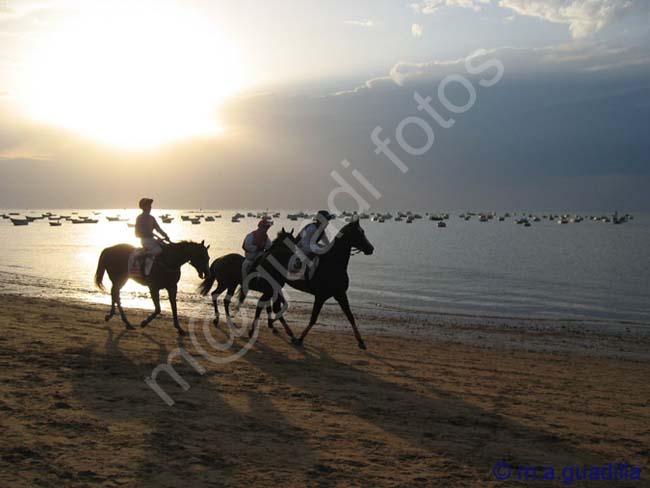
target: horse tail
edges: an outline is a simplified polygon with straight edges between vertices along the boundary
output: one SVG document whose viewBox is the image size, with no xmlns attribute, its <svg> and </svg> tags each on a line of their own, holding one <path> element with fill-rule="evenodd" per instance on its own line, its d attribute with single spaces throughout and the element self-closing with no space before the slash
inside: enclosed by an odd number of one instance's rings
<svg viewBox="0 0 650 488">
<path fill-rule="evenodd" d="M 104 286 L 102 282 L 106 269 L 104 262 L 106 250 L 103 250 L 99 258 L 97 269 L 94 278 L 94 282 L 98 289 L 103 290 L 101 291 L 106 291 Z"/>
<path fill-rule="evenodd" d="M 199 291 L 202 296 L 206 296 L 211 289 L 215 281 L 215 275 L 214 271 L 210 268 L 210 273 L 208 277 L 206 277 L 204 281 L 199 285 Z"/>
</svg>

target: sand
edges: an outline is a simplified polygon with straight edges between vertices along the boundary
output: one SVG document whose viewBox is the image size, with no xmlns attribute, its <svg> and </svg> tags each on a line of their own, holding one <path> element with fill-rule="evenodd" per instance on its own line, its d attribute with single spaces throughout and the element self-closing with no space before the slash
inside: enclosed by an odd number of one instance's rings
<svg viewBox="0 0 650 488">
<path fill-rule="evenodd" d="M 650 447 L 650 361 L 642 353 L 649 350 L 647 339 L 607 335 L 576 338 L 576 331 L 484 328 L 453 336 L 450 324 L 439 324 L 438 334 L 404 336 L 382 334 L 360 320 L 369 351 L 359 351 L 348 329 L 312 332 L 303 350 L 292 347 L 284 335 L 274 335 L 264 327 L 250 350 L 236 361 L 218 364 L 203 357 L 189 338 L 178 340 L 167 314 L 144 329 L 126 333 L 120 321 L 104 322 L 105 306 L 2 295 L 0 366 L 0 486 L 112 487 L 293 486 L 504 486 L 493 475 L 493 464 L 503 461 L 514 467 L 510 485 L 549 486 L 547 482 L 516 481 L 518 466 L 554 467 L 559 477 L 562 466 L 601 466 L 623 462 L 640 467 L 643 481 L 614 482 L 575 482 L 570 486 L 648 486 Z M 157 383 L 174 403 L 170 407 L 143 380 L 179 346 L 192 355 L 199 371 L 178 357 L 171 363 L 188 388 L 186 392 L 163 371 Z M 344 325 L 344 318 L 330 309 L 323 320 Z M 293 315 L 291 322 L 299 332 L 307 319 Z M 144 312 L 131 313 L 135 324 L 144 318 Z M 211 359 L 225 359 L 226 355 L 212 351 Z M 246 342 L 237 339 L 233 352 Z"/>
</svg>

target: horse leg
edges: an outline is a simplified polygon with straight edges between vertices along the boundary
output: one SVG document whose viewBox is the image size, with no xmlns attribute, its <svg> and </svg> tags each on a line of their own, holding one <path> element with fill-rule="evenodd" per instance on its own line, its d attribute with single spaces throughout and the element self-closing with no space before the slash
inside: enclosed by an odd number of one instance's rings
<svg viewBox="0 0 650 488">
<path fill-rule="evenodd" d="M 177 288 L 178 287 L 174 286 L 167 289 L 168 293 L 173 316 L 173 323 L 175 328 L 176 328 L 179 335 L 185 335 L 186 333 L 181 327 L 179 322 L 177 310 Z"/>
<path fill-rule="evenodd" d="M 273 331 L 271 332 L 275 335 L 279 333 L 278 332 L 273 325 L 272 312 L 272 307 L 270 304 L 266 306 L 267 317 L 267 321 L 268 327 Z"/>
<path fill-rule="evenodd" d="M 258 301 L 257 305 L 256 306 L 255 316 L 250 329 L 249 332 L 249 338 L 253 337 L 255 329 L 259 320 L 262 311 L 262 307 L 261 303 L 266 299 L 267 301 L 266 295 L 262 295 Z"/>
<path fill-rule="evenodd" d="M 121 305 L 120 291 L 124 283 L 114 283 L 112 290 L 112 296 L 114 293 L 114 303 L 116 304 L 122 320 L 124 323 L 127 329 L 131 330 L 135 329 L 130 323 L 127 318 Z"/>
<path fill-rule="evenodd" d="M 314 302 L 311 316 L 310 321 L 306 329 L 302 333 L 298 339 L 292 342 L 298 345 L 302 345 L 305 338 L 313 326 L 316 322 L 321 310 L 323 305 L 327 299 L 327 297 L 317 295 Z"/>
<path fill-rule="evenodd" d="M 236 290 L 236 286 L 228 288 L 227 293 L 224 299 L 224 307 L 226 315 L 226 317 L 230 319 L 231 318 L 230 313 L 230 308 L 231 298 L 233 297 Z"/>
<path fill-rule="evenodd" d="M 218 284 L 218 287 L 213 291 L 211 295 L 214 308 L 215 312 L 215 318 L 212 323 L 216 326 L 218 326 L 219 320 L 218 296 L 227 288 L 222 284 Z"/>
<path fill-rule="evenodd" d="M 108 321 L 115 315 L 116 303 L 117 302 L 116 295 L 119 295 L 119 291 L 113 284 L 111 291 L 111 308 L 109 312 L 105 316 L 105 321 Z"/>
<path fill-rule="evenodd" d="M 292 344 L 295 340 L 295 336 L 284 317 L 284 312 L 287 310 L 283 310 L 282 304 L 287 302 L 282 292 L 280 292 L 278 297 L 274 304 L 274 308 L 276 315 L 276 319 L 280 321 L 286 333 L 291 339 Z"/>
<path fill-rule="evenodd" d="M 150 315 L 141 323 L 141 327 L 145 327 L 155 318 L 161 313 L 159 290 L 157 289 L 150 288 L 150 292 L 155 308 L 154 312 Z"/>
<path fill-rule="evenodd" d="M 336 296 L 335 297 L 341 308 L 348 319 L 352 327 L 354 335 L 358 343 L 359 348 L 365 350 L 366 346 L 357 328 L 354 317 L 351 311 L 348 300 L 347 296 L 344 292 L 343 294 Z"/>
</svg>

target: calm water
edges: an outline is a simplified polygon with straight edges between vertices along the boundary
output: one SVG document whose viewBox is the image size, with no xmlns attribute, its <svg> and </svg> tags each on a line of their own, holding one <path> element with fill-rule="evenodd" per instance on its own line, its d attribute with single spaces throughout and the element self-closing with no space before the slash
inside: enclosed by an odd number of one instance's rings
<svg viewBox="0 0 650 488">
<path fill-rule="evenodd" d="M 475 218 L 466 222 L 454 213 L 443 230 L 428 221 L 375 223 L 365 219 L 362 224 L 376 249 L 374 256 L 354 255 L 351 264 L 351 299 L 355 307 L 366 307 L 480 315 L 605 320 L 609 322 L 633 321 L 650 324 L 650 215 L 636 215 L 634 220 L 621 226 L 589 221 L 565 225 L 542 221 L 527 228 L 514 224 L 514 219 L 481 223 Z M 98 224 L 76 225 L 64 221 L 63 227 L 50 227 L 46 221 L 37 221 L 26 227 L 14 227 L 9 220 L 0 219 L 0 291 L 42 296 L 70 297 L 83 300 L 109 302 L 109 298 L 93 288 L 92 279 L 99 254 L 104 247 L 122 242 L 138 243 L 125 222 L 108 222 L 104 216 L 119 214 L 134 219 L 135 211 L 103 210 Z M 244 218 L 240 223 L 230 223 L 230 217 L 236 211 L 222 211 L 223 218 L 197 225 L 180 221 L 180 211 L 157 211 L 156 215 L 168 212 L 177 218 L 165 227 L 173 239 L 205 240 L 209 245 L 211 258 L 239 250 L 244 235 L 255 227 L 257 219 Z M 129 282 L 123 293 L 125 305 L 150 307 L 145 288 Z M 187 266 L 181 281 L 182 300 L 196 300 L 195 288 L 199 281 L 195 271 Z M 272 229 L 299 227 L 300 223 L 280 218 Z M 291 290 L 291 299 L 300 303 L 308 298 Z M 92 216 L 92 211 L 83 210 L 79 214 Z"/>
</svg>

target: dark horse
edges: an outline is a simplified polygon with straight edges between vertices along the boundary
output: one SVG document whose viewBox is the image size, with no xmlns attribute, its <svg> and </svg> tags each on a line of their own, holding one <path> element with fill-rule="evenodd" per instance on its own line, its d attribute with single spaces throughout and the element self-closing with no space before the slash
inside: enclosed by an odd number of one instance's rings
<svg viewBox="0 0 650 488">
<path fill-rule="evenodd" d="M 350 323 L 359 348 L 366 349 L 365 344 L 357 328 L 354 317 L 351 311 L 347 295 L 349 284 L 349 278 L 347 270 L 349 262 L 353 249 L 362 252 L 366 255 L 371 255 L 374 251 L 374 247 L 367 238 L 357 219 L 344 226 L 333 241 L 329 250 L 320 256 L 318 265 L 313 277 L 309 280 L 292 280 L 285 282 L 290 286 L 304 292 L 314 295 L 315 298 L 309 323 L 295 343 L 301 345 L 312 327 L 316 322 L 323 305 L 328 299 L 333 297 L 339 304 Z"/>
<path fill-rule="evenodd" d="M 180 335 L 184 335 L 185 331 L 180 327 L 178 318 L 176 297 L 177 293 L 177 284 L 181 275 L 180 268 L 188 262 L 196 269 L 201 280 L 210 274 L 208 249 L 203 242 L 199 243 L 184 241 L 165 245 L 161 254 L 156 258 L 150 273 L 147 277 L 135 277 L 129 275 L 128 266 L 129 257 L 135 251 L 134 247 L 128 244 L 121 244 L 104 249 L 100 256 L 94 282 L 99 289 L 104 290 L 102 282 L 104 273 L 107 272 L 112 283 L 111 295 L 112 299 L 110 312 L 106 315 L 105 320 L 110 320 L 115 314 L 116 306 L 127 329 L 133 329 L 122 308 L 120 300 L 120 290 L 130 278 L 143 285 L 148 287 L 155 307 L 155 311 L 140 324 L 143 328 L 161 313 L 159 292 L 162 288 L 167 290 L 172 310 L 174 326 Z"/>
<path fill-rule="evenodd" d="M 293 249 L 296 239 L 293 234 L 293 230 L 288 233 L 283 227 L 267 252 L 250 266 L 246 282 L 242 285 L 242 265 L 245 257 L 235 253 L 225 255 L 214 260 L 210 268 L 210 273 L 200 286 L 200 293 L 206 296 L 216 280 L 218 286 L 211 294 L 215 312 L 214 326 L 219 324 L 219 317 L 218 298 L 224 291 L 228 291 L 224 303 L 227 319 L 231 321 L 230 310 L 230 303 L 238 286 L 242 286 L 239 297 L 239 303 L 243 302 L 249 289 L 262 293 L 256 305 L 255 317 L 249 332 L 249 337 L 253 335 L 263 308 L 267 310 L 268 326 L 274 333 L 278 333 L 273 325 L 272 311 L 277 315 L 275 320 L 279 320 L 288 336 L 294 339 L 294 335 L 288 324 L 281 313 L 281 308 L 286 302 L 281 290 L 285 283 L 286 279 L 285 275 L 288 264 L 293 254 Z"/>
<path fill-rule="evenodd" d="M 345 225 L 337 236 L 328 252 L 320 256 L 320 264 L 311 280 L 287 281 L 285 276 L 281 275 L 278 279 L 278 283 L 282 285 L 286 283 L 295 288 L 314 295 L 315 299 L 309 325 L 298 339 L 293 339 L 294 344 L 300 345 L 316 321 L 324 303 L 330 298 L 335 297 L 352 326 L 354 334 L 360 348 L 366 348 L 357 328 L 347 297 L 347 291 L 349 284 L 347 269 L 352 250 L 357 249 L 367 255 L 373 254 L 374 249 L 357 220 Z M 215 260 L 212 265 L 210 278 L 204 281 L 201 291 L 204 296 L 208 293 L 216 278 L 218 286 L 212 294 L 216 317 L 215 324 L 219 321 L 219 312 L 217 304 L 217 297 L 227 289 L 228 293 L 224 301 L 224 306 L 229 317 L 229 307 L 231 299 L 242 280 L 241 273 L 241 266 L 244 259 L 240 254 L 229 254 Z M 279 303 L 284 300 L 283 294 L 279 294 Z M 282 265 L 286 267 L 288 262 L 283 260 Z M 273 327 L 270 318 L 268 327 Z M 240 296 L 240 303 L 244 299 Z"/>
</svg>

